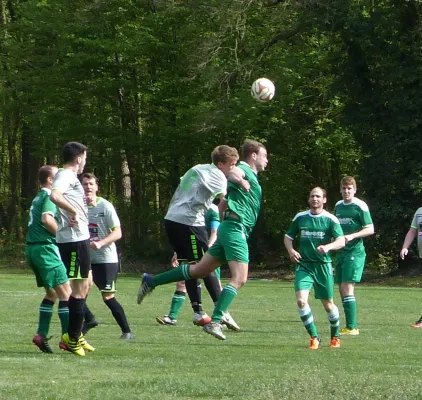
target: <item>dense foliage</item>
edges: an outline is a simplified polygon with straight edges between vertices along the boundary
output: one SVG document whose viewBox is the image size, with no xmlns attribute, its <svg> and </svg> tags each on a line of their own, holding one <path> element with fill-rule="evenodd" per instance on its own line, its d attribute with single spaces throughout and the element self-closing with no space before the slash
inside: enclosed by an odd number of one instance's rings
<svg viewBox="0 0 422 400">
<path fill-rule="evenodd" d="M 93 171 L 100 178 L 101 194 L 115 202 L 123 222 L 126 252 L 139 258 L 164 255 L 167 245 L 162 233 L 162 218 L 180 176 L 192 164 L 209 162 L 209 154 L 215 145 L 225 143 L 238 147 L 246 137 L 266 142 L 270 155 L 270 169 L 261 176 L 266 204 L 252 246 L 254 259 L 261 264 L 270 263 L 268 253 L 283 254 L 282 236 L 293 214 L 306 207 L 307 193 L 312 186 L 320 185 L 328 189 L 330 210 L 339 196 L 339 181 L 343 175 L 356 175 L 359 182 L 359 196 L 369 202 L 378 234 L 370 240 L 371 260 L 395 259 L 413 214 L 420 203 L 422 165 L 417 158 L 422 152 L 421 126 L 422 90 L 421 2 L 416 0 L 185 0 L 1 0 L 0 103 L 0 219 L 4 237 L 22 241 L 28 204 L 36 190 L 36 171 L 44 163 L 60 163 L 60 149 L 65 142 L 77 139 L 90 147 L 86 171 Z M 270 104 L 258 104 L 249 94 L 251 82 L 262 75 L 276 84 L 276 97 Z"/>
</svg>

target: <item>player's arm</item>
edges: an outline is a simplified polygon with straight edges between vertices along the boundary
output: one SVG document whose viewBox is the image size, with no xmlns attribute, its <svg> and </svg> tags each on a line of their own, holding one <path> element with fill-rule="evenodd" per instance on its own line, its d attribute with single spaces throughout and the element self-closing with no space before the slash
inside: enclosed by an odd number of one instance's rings
<svg viewBox="0 0 422 400">
<path fill-rule="evenodd" d="M 54 235 L 56 234 L 58 226 L 53 214 L 49 213 L 43 213 L 42 216 L 41 221 L 44 226 L 47 230 L 49 232 Z"/>
<path fill-rule="evenodd" d="M 122 233 L 121 228 L 120 226 L 115 226 L 107 236 L 102 239 L 98 241 L 91 241 L 90 246 L 92 249 L 96 249 L 97 250 L 118 240 L 122 237 Z"/>
<path fill-rule="evenodd" d="M 244 171 L 240 168 L 236 166 L 229 172 L 227 176 L 227 180 L 233 183 L 240 185 L 245 192 L 249 191 L 250 187 L 250 183 L 246 180 L 244 179 L 245 175 Z"/>
<path fill-rule="evenodd" d="M 228 202 L 226 198 L 225 197 L 221 197 L 220 200 L 220 202 L 218 206 L 219 214 L 220 221 L 223 221 L 224 217 L 224 213 L 225 213 L 228 207 Z"/>
<path fill-rule="evenodd" d="M 400 256 L 403 260 L 408 253 L 408 249 L 416 237 L 417 235 L 418 230 L 415 228 L 411 227 L 407 233 L 403 244 L 400 252 Z"/>
<path fill-rule="evenodd" d="M 323 245 L 318 246 L 317 249 L 321 254 L 326 254 L 330 251 L 334 250 L 338 250 L 344 247 L 346 243 L 345 237 L 344 236 L 340 236 L 330 243 Z"/>
<path fill-rule="evenodd" d="M 362 238 L 373 235 L 374 233 L 374 226 L 375 225 L 371 224 L 364 227 L 363 228 L 363 229 L 357 232 L 347 235 L 345 235 L 346 244 L 351 241 L 355 239 Z"/>
<path fill-rule="evenodd" d="M 284 245 L 288 252 L 290 259 L 293 263 L 299 263 L 301 257 L 300 253 L 295 250 L 293 246 L 293 239 L 286 235 L 284 237 Z"/>
<path fill-rule="evenodd" d="M 72 221 L 73 219 L 77 225 L 79 218 L 77 210 L 66 200 L 61 192 L 57 189 L 53 188 L 50 195 L 50 200 L 58 206 L 58 207 L 67 211 L 73 216 Z"/>
</svg>

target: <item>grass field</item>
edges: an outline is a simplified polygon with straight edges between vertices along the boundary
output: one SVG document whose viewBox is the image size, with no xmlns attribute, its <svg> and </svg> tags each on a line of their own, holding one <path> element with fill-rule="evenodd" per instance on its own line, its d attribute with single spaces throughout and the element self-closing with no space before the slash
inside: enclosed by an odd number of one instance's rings
<svg viewBox="0 0 422 400">
<path fill-rule="evenodd" d="M 422 290 L 414 288 L 362 286 L 358 289 L 360 337 L 343 337 L 341 349 L 329 349 L 329 327 L 326 316 L 319 302 L 312 300 L 311 304 L 323 342 L 320 351 L 307 350 L 308 337 L 298 317 L 291 283 L 251 280 L 241 291 L 230 311 L 243 330 L 239 333 L 227 332 L 227 341 L 220 342 L 191 324 L 191 307 L 186 303 L 176 327 L 160 326 L 155 322 L 155 316 L 166 314 L 174 287 L 170 285 L 159 288 L 139 306 L 135 302 L 139 279 L 131 277 L 120 277 L 118 297 L 125 309 L 136 338 L 131 341 L 119 340 L 120 331 L 96 290 L 91 290 L 88 304 L 102 324 L 88 333 L 87 340 L 98 349 L 83 359 L 59 350 L 57 346 L 60 336 L 60 330 L 56 309 L 53 317 L 51 332 L 54 355 L 43 354 L 30 342 L 37 326 L 38 309 L 42 294 L 41 289 L 36 289 L 32 275 L 1 273 L 0 278 L 1 339 L 0 344 L 0 399 L 195 399 L 199 398 L 220 399 L 422 399 L 422 331 L 408 326 L 418 317 L 422 307 Z M 211 302 L 206 294 L 204 303 L 207 310 L 211 311 Z"/>
</svg>

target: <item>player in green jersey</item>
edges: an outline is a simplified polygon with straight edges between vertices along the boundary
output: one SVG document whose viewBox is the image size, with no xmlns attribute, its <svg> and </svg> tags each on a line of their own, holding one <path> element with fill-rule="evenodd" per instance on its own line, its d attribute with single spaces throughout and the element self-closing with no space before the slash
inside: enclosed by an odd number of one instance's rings
<svg viewBox="0 0 422 400">
<path fill-rule="evenodd" d="M 409 229 L 406 235 L 400 254 L 401 259 L 404 260 L 408 254 L 410 245 L 411 245 L 415 238 L 417 238 L 417 243 L 419 258 L 419 260 L 422 260 L 422 206 L 416 210 L 414 215 Z M 410 325 L 414 328 L 422 328 L 422 315 L 415 323 Z"/>
<path fill-rule="evenodd" d="M 26 240 L 25 256 L 28 263 L 35 275 L 38 287 L 44 287 L 45 295 L 40 305 L 39 312 L 39 320 L 37 334 L 33 337 L 33 342 L 42 352 L 53 353 L 47 339 L 54 303 L 59 299 L 58 313 L 63 334 L 67 332 L 69 319 L 68 299 L 71 292 L 65 266 L 61 259 L 56 243 L 55 235 L 57 230 L 57 209 L 54 203 L 49 199 L 54 177 L 58 170 L 55 166 L 46 165 L 40 168 L 38 175 L 40 190 L 32 202 L 29 214 L 28 230 Z"/>
<path fill-rule="evenodd" d="M 338 307 L 333 303 L 334 282 L 332 270 L 331 251 L 341 249 L 345 244 L 345 239 L 338 218 L 323 209 L 327 199 L 325 190 L 320 187 L 316 187 L 310 191 L 309 202 L 310 210 L 296 214 L 287 231 L 284 238 L 284 244 L 293 263 L 297 264 L 295 276 L 295 290 L 299 314 L 310 337 L 310 349 L 317 350 L 320 345 L 320 340 L 311 309 L 308 302 L 310 290 L 314 287 L 315 293 L 315 298 L 320 299 L 327 313 L 330 324 L 331 337 L 330 348 L 340 348 L 339 331 L 339 314 Z M 293 241 L 297 239 L 297 251 L 293 246 Z"/>
<path fill-rule="evenodd" d="M 357 324 L 357 305 L 354 291 L 356 282 L 360 282 L 364 269 L 366 254 L 362 238 L 369 236 L 374 234 L 374 227 L 368 206 L 365 202 L 355 197 L 357 187 L 355 179 L 349 175 L 341 179 L 340 190 L 343 200 L 337 202 L 335 206 L 335 214 L 339 220 L 345 236 L 346 246 L 337 253 L 335 264 L 335 277 L 338 284 L 346 320 L 346 327 L 340 330 L 342 335 L 359 335 L 359 330 Z"/>
<path fill-rule="evenodd" d="M 197 264 L 191 265 L 183 263 L 179 267 L 155 276 L 144 274 L 141 286 L 138 292 L 138 303 L 141 303 L 145 296 L 150 293 L 157 286 L 181 280 L 202 277 L 214 271 L 223 263 L 228 262 L 231 277 L 221 294 L 214 309 L 211 322 L 203 327 L 204 331 L 221 340 L 227 339 L 220 328 L 223 316 L 237 295 L 238 290 L 247 282 L 249 257 L 247 239 L 257 220 L 261 208 L 262 190 L 257 178 L 257 174 L 265 169 L 268 163 L 266 148 L 260 143 L 253 140 L 247 140 L 241 148 L 242 161 L 229 172 L 237 177 L 239 183 L 235 183 L 229 179 L 227 196 L 220 203 L 219 208 L 220 214 L 225 216 L 218 230 L 217 240 Z M 250 188 L 245 193 L 242 183 L 243 179 L 249 182 Z"/>
</svg>

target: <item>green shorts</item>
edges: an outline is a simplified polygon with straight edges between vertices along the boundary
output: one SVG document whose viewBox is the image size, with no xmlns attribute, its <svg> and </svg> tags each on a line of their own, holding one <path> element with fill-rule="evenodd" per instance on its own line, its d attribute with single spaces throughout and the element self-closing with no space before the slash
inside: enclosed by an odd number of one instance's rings
<svg viewBox="0 0 422 400">
<path fill-rule="evenodd" d="M 54 288 L 69 281 L 67 274 L 66 268 L 61 260 L 58 248 L 55 244 L 31 244 L 26 246 L 25 252 L 26 260 L 33 271 L 36 278 L 37 286 L 40 287 Z"/>
<path fill-rule="evenodd" d="M 333 299 L 334 289 L 334 280 L 332 270 L 332 263 L 307 263 L 301 262 L 296 269 L 294 287 L 295 291 L 304 290 L 311 290 L 314 286 L 315 296 L 316 299 L 324 299 L 328 300 Z"/>
<path fill-rule="evenodd" d="M 335 263 L 335 280 L 338 284 L 346 282 L 360 282 L 362 277 L 363 272 L 366 258 L 366 254 L 361 252 L 357 254 L 352 252 L 348 253 L 338 254 L 337 253 Z"/>
<path fill-rule="evenodd" d="M 230 261 L 235 261 L 247 264 L 249 263 L 249 253 L 247 241 L 247 237 L 244 231 L 243 225 L 239 221 L 232 219 L 225 219 L 220 225 L 218 229 L 217 239 L 210 249 L 206 252 L 223 263 Z"/>
</svg>

